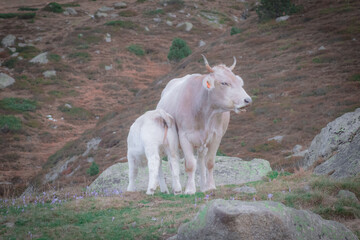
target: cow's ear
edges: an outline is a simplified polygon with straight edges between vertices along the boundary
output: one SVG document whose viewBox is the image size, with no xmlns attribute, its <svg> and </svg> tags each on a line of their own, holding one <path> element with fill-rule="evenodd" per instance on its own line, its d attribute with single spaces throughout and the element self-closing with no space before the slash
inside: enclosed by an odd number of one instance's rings
<svg viewBox="0 0 360 240">
<path fill-rule="evenodd" d="M 203 87 L 208 90 L 210 90 L 214 88 L 215 86 L 214 87 L 214 82 L 215 82 L 213 77 L 209 75 L 208 75 L 206 76 L 205 76 L 202 82 Z"/>
</svg>

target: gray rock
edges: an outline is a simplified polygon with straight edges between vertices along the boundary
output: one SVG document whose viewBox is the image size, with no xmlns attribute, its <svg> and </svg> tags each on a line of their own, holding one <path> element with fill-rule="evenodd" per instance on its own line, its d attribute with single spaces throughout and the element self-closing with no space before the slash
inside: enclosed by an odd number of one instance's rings
<svg viewBox="0 0 360 240">
<path fill-rule="evenodd" d="M 161 22 L 161 18 L 153 18 L 153 21 L 157 23 L 160 23 Z"/>
<path fill-rule="evenodd" d="M 299 166 L 307 169 L 320 159 L 325 160 L 332 160 L 328 163 L 325 162 L 317 167 L 318 173 L 323 172 L 327 172 L 322 168 L 326 165 L 330 165 L 334 168 L 337 160 L 341 160 L 341 164 L 346 164 L 342 167 L 353 165 L 357 168 L 359 161 L 360 152 L 356 157 L 356 152 L 359 151 L 359 145 L 353 144 L 354 149 L 347 147 L 354 141 L 360 141 L 355 139 L 355 135 L 359 135 L 358 132 L 360 128 L 360 107 L 353 112 L 350 112 L 345 114 L 331 122 L 324 128 L 321 131 L 312 141 L 307 153 L 304 158 L 299 162 Z M 351 162 L 346 163 L 339 157 L 344 157 Z M 345 169 L 337 169 L 340 171 L 345 171 Z M 346 154 L 347 150 L 350 150 L 349 154 Z M 337 157 L 338 153 L 341 156 Z"/>
<path fill-rule="evenodd" d="M 6 48 L 7 47 L 14 46 L 16 38 L 14 35 L 10 34 L 8 35 L 2 39 L 2 43 L 1 41 L 2 45 Z"/>
<path fill-rule="evenodd" d="M 176 25 L 178 26 L 175 27 L 179 28 L 185 26 L 185 31 L 191 31 L 192 27 L 193 29 L 193 24 L 189 22 L 182 22 Z"/>
<path fill-rule="evenodd" d="M 112 7 L 102 6 L 102 7 L 98 9 L 98 11 L 103 12 L 113 11 L 115 9 Z"/>
<path fill-rule="evenodd" d="M 360 171 L 360 127 L 349 144 L 346 144 L 346 146 L 339 148 L 338 152 L 334 155 L 318 166 L 314 169 L 314 173 L 318 175 L 329 175 L 333 178 L 339 179 L 349 177 L 353 177 L 357 175 Z"/>
<path fill-rule="evenodd" d="M 17 57 L 19 54 L 19 52 L 16 52 L 12 54 L 11 57 Z"/>
<path fill-rule="evenodd" d="M 178 233 L 175 239 L 181 240 L 185 239 L 210 240 L 224 239 L 231 240 L 245 239 L 268 240 L 272 239 L 281 240 L 309 239 L 343 239 L 354 240 L 358 239 L 353 233 L 342 224 L 334 221 L 324 220 L 320 216 L 309 211 L 295 209 L 287 207 L 281 203 L 269 201 L 249 202 L 217 199 L 209 202 L 201 208 L 193 220 L 180 226 Z"/>
<path fill-rule="evenodd" d="M 68 9 L 67 7 L 63 13 L 66 15 L 70 15 L 74 16 L 78 14 L 76 10 L 73 8 L 68 7 Z"/>
<path fill-rule="evenodd" d="M 283 136 L 274 136 L 276 137 L 269 138 L 268 141 L 272 141 L 273 140 L 279 143 L 281 143 L 283 139 Z"/>
<path fill-rule="evenodd" d="M 283 16 L 276 18 L 276 22 L 280 22 L 288 20 L 290 17 L 291 16 L 285 15 L 287 16 Z"/>
<path fill-rule="evenodd" d="M 13 84 L 14 82 L 15 84 L 15 79 L 4 73 L 0 73 L 0 89 L 6 88 L 7 87 Z"/>
<path fill-rule="evenodd" d="M 206 45 L 206 43 L 202 40 L 200 40 L 199 43 L 199 47 L 202 47 Z"/>
<path fill-rule="evenodd" d="M 292 150 L 293 154 L 297 154 L 297 153 L 301 152 L 302 148 L 302 146 L 298 144 L 297 145 L 296 144 Z"/>
<path fill-rule="evenodd" d="M 32 63 L 37 63 L 44 64 L 48 63 L 47 54 L 49 53 L 46 52 L 42 53 L 38 55 L 29 61 Z"/>
<path fill-rule="evenodd" d="M 9 50 L 14 53 L 15 51 L 16 53 L 16 48 L 12 47 L 8 47 Z"/>
<path fill-rule="evenodd" d="M 119 17 L 119 14 L 114 13 L 110 14 L 111 19 L 112 18 L 115 18 Z"/>
<path fill-rule="evenodd" d="M 113 6 L 117 9 L 122 8 L 126 8 L 127 6 L 128 5 L 124 2 L 117 2 L 116 4 L 115 2 Z"/>
<path fill-rule="evenodd" d="M 56 76 L 56 71 L 54 70 L 48 70 L 44 72 L 43 71 L 43 76 L 47 78 L 50 78 Z"/>
<path fill-rule="evenodd" d="M 145 31 L 149 32 L 151 30 L 146 26 L 144 27 Z"/>
<path fill-rule="evenodd" d="M 92 149 L 97 150 L 98 146 L 102 139 L 98 137 L 96 138 L 94 138 L 90 140 L 87 144 L 87 148 L 86 150 L 82 155 L 83 157 L 87 155 L 88 155 L 88 154 Z"/>
<path fill-rule="evenodd" d="M 338 198 L 342 198 L 349 199 L 355 202 L 359 202 L 356 196 L 353 192 L 346 190 L 340 190 L 337 195 Z"/>
<path fill-rule="evenodd" d="M 69 104 L 68 103 L 64 104 L 65 107 L 71 109 L 73 107 Z"/>
<path fill-rule="evenodd" d="M 109 15 L 106 13 L 102 13 L 104 12 L 97 11 L 95 15 L 95 17 L 99 18 L 106 17 Z"/>
<path fill-rule="evenodd" d="M 170 13 L 167 14 L 167 15 L 172 18 L 176 18 L 177 17 L 176 14 Z"/>
<path fill-rule="evenodd" d="M 105 37 L 106 42 L 111 42 L 111 36 L 108 32 Z"/>
<path fill-rule="evenodd" d="M 244 186 L 237 188 L 233 189 L 234 192 L 241 193 L 247 193 L 252 194 L 257 192 L 255 188 L 246 186 Z"/>
<path fill-rule="evenodd" d="M 173 25 L 172 21 L 167 20 L 166 23 L 168 26 L 173 26 Z"/>
<path fill-rule="evenodd" d="M 113 68 L 112 64 L 108 66 L 105 66 L 105 70 L 108 71 L 112 69 Z"/>
<path fill-rule="evenodd" d="M 323 50 L 327 50 L 326 49 L 324 46 L 320 46 L 322 47 L 319 47 L 318 51 L 319 49 L 319 51 Z"/>
<path fill-rule="evenodd" d="M 268 161 L 261 159 L 254 159 L 251 161 L 243 161 L 242 159 L 234 157 L 223 157 L 217 156 L 215 161 L 214 174 L 216 186 L 232 184 L 241 184 L 249 182 L 261 180 L 268 172 L 272 170 Z M 88 190 L 101 192 L 119 190 L 126 190 L 128 183 L 128 163 L 118 163 L 106 169 L 90 186 Z M 139 168 L 138 176 L 136 180 L 136 184 L 137 190 L 144 191 L 147 189 L 148 179 L 148 168 Z M 168 162 L 164 161 L 162 163 L 162 168 L 165 176 L 165 180 L 168 186 L 171 186 L 171 174 L 168 166 Z M 185 186 L 187 176 L 185 173 L 184 163 L 182 158 L 180 165 L 180 179 L 182 186 Z M 197 170 L 196 175 L 196 185 L 199 186 L 199 173 Z"/>
</svg>

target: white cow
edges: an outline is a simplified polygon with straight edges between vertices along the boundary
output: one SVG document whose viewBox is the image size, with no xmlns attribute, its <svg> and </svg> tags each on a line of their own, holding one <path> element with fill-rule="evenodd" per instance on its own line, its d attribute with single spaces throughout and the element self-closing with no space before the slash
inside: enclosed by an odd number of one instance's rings
<svg viewBox="0 0 360 240">
<path fill-rule="evenodd" d="M 229 123 L 230 115 L 230 111 L 239 112 L 253 101 L 243 88 L 243 79 L 232 72 L 236 64 L 236 59 L 231 67 L 220 65 L 214 67 L 210 67 L 204 55 L 203 57 L 206 67 L 209 73 L 204 75 L 198 74 L 187 75 L 181 78 L 177 78 L 170 81 L 163 91 L 156 109 L 163 109 L 174 117 L 177 125 L 180 144 L 185 158 L 185 167 L 188 177 L 185 194 L 193 194 L 196 192 L 195 179 L 195 172 L 197 165 L 197 161 L 194 154 L 194 150 L 197 149 L 198 161 L 200 168 L 200 190 L 204 192 L 216 188 L 213 176 L 213 171 L 216 153 L 222 138 L 226 131 Z"/>
<path fill-rule="evenodd" d="M 135 191 L 135 181 L 138 171 L 138 167 L 143 167 L 148 165 L 149 173 L 149 181 L 146 194 L 154 194 L 159 182 L 161 192 L 169 192 L 165 182 L 161 166 L 161 156 L 164 152 L 168 157 L 169 165 L 171 169 L 172 177 L 172 187 L 174 194 L 178 194 L 182 192 L 179 177 L 179 172 L 178 137 L 175 123 L 173 117 L 163 110 L 159 109 L 158 110 L 148 111 L 137 119 L 130 128 L 129 134 L 127 139 L 128 149 L 127 155 L 129 167 L 129 183 L 127 191 Z"/>
</svg>

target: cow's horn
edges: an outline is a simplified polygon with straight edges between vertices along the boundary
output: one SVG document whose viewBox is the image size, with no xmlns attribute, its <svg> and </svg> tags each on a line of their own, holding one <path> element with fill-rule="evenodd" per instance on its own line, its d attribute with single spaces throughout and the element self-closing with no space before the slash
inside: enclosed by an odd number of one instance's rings
<svg viewBox="0 0 360 240">
<path fill-rule="evenodd" d="M 201 54 L 204 60 L 205 65 L 207 69 L 209 72 L 213 72 L 214 71 L 210 66 L 206 58 L 203 54 Z"/>
<path fill-rule="evenodd" d="M 234 68 L 236 64 L 236 58 L 234 55 L 233 59 L 234 57 L 234 62 L 231 67 L 228 68 L 232 71 Z"/>
</svg>

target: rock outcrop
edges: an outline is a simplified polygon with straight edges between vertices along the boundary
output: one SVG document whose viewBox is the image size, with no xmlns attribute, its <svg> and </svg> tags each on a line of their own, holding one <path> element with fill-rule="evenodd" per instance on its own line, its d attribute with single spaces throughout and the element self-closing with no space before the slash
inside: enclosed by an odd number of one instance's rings
<svg viewBox="0 0 360 240">
<path fill-rule="evenodd" d="M 229 157 L 217 156 L 215 161 L 214 176 L 216 185 L 240 184 L 248 182 L 261 180 L 268 172 L 272 170 L 268 161 L 261 159 L 254 159 L 251 161 L 243 161 L 242 159 L 234 157 Z M 106 192 L 112 192 L 115 190 L 120 190 L 125 191 L 128 184 L 128 162 L 124 163 L 118 163 L 108 168 L 89 186 L 89 191 Z M 138 176 L 136 182 L 137 190 L 145 191 L 147 189 L 148 179 L 148 167 L 144 168 L 139 168 Z M 168 166 L 168 162 L 164 161 L 162 163 L 162 167 L 165 177 L 166 182 L 169 187 L 171 186 L 171 174 Z M 185 186 L 187 177 L 185 172 L 183 160 L 181 160 L 180 167 L 180 180 L 183 187 Z M 199 174 L 197 171 L 196 176 L 196 183 L 199 187 Z"/>
<path fill-rule="evenodd" d="M 299 210 L 287 207 L 280 203 L 268 201 L 254 202 L 246 202 L 242 201 L 217 199 L 210 202 L 202 207 L 193 220 L 180 226 L 177 235 L 171 238 L 180 240 L 191 239 L 203 240 L 218 239 L 238 240 L 245 239 L 267 240 L 274 239 L 280 240 L 311 239 L 344 239 L 353 240 L 358 239 L 353 233 L 342 224 L 334 221 L 324 220 L 320 216 L 309 211 Z"/>
<path fill-rule="evenodd" d="M 6 88 L 7 87 L 13 84 L 14 82 L 15 84 L 15 79 L 4 73 L 0 73 L 0 89 Z"/>
<path fill-rule="evenodd" d="M 335 178 L 341 178 L 353 176 L 360 172 L 360 108 L 359 108 L 353 112 L 347 113 L 331 122 L 324 128 L 321 131 L 313 140 L 309 148 L 307 153 L 302 161 L 300 161 L 299 166 L 307 169 L 312 166 L 316 162 L 320 160 L 324 162 L 314 169 L 314 173 L 319 174 L 327 174 L 332 176 Z"/>
</svg>

